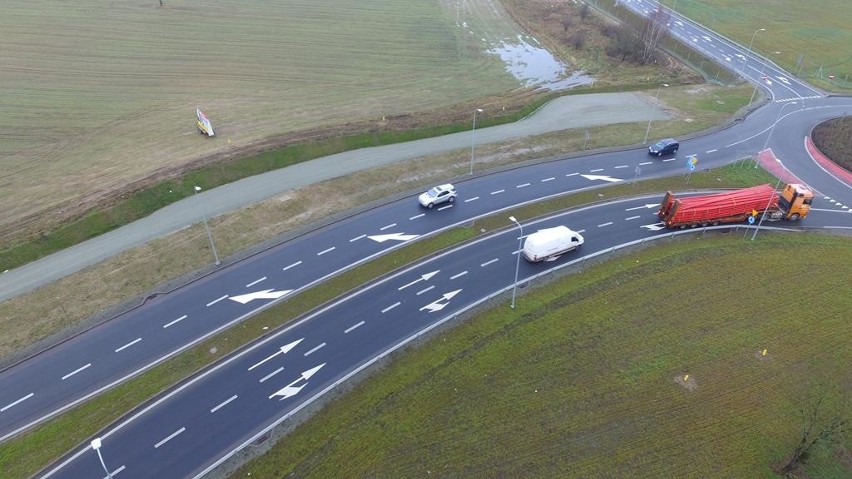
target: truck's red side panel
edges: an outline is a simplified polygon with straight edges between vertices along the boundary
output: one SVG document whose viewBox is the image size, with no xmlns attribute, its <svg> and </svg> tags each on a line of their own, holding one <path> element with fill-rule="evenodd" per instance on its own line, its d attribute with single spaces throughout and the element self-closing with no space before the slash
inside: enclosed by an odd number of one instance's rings
<svg viewBox="0 0 852 479">
<path fill-rule="evenodd" d="M 661 208 L 660 217 L 669 227 L 731 221 L 738 221 L 744 219 L 754 211 L 760 213 L 767 209 L 767 205 L 771 209 L 777 207 L 778 198 L 772 186 L 768 184 L 759 186 L 710 195 L 696 196 L 674 199 L 673 204 L 664 214 L 665 208 Z M 670 195 L 666 194 L 666 199 L 670 200 Z"/>
</svg>

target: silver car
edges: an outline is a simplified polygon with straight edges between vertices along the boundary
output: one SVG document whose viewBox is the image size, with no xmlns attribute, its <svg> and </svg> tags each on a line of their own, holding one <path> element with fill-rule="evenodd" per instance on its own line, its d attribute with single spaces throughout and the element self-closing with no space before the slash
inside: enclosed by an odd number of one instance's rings
<svg viewBox="0 0 852 479">
<path fill-rule="evenodd" d="M 455 200 L 457 194 L 452 184 L 441 184 L 443 185 L 436 186 L 425 192 L 418 197 L 418 200 L 421 206 L 431 209 L 436 205 L 447 202 L 452 204 Z"/>
</svg>

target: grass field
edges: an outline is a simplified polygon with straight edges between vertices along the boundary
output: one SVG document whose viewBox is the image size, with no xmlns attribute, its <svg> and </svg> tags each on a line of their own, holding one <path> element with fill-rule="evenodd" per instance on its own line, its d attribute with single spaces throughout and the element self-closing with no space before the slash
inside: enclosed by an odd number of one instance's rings
<svg viewBox="0 0 852 479">
<path fill-rule="evenodd" d="M 482 37 L 492 40 L 522 33 L 498 8 L 484 10 L 485 1 L 466 2 L 474 8 L 466 17 L 476 29 L 472 33 L 456 26 L 455 12 L 437 2 L 367 0 L 356 2 L 342 0 L 257 2 L 245 0 L 207 1 L 168 0 L 161 9 L 156 1 L 117 1 L 85 0 L 71 2 L 5 1 L 0 19 L 0 101 L 4 112 L 0 120 L 0 232 L 22 227 L 23 220 L 38 212 L 59 216 L 81 203 L 91 203 L 146 177 L 177 172 L 193 161 L 239 148 L 276 135 L 357 121 L 381 122 L 382 117 L 430 110 L 516 89 L 519 85 L 496 56 L 485 54 Z M 207 140 L 195 132 L 195 107 L 204 109 L 219 134 Z"/>
<path fill-rule="evenodd" d="M 619 185 L 558 198 L 501 213 L 498 217 L 484 218 L 465 226 L 414 243 L 327 281 L 319 288 L 310 289 L 219 334 L 143 374 L 14 439 L 0 444 L 0 468 L 10 479 L 30 477 L 33 473 L 153 395 L 249 342 L 350 290 L 434 252 L 506 226 L 505 215 L 514 215 L 522 221 L 555 211 L 612 198 L 679 189 L 685 182 L 683 177 L 659 179 Z M 73 312 L 72 307 L 90 307 L 98 302 L 98 295 L 109 295 L 138 286 L 137 282 L 149 279 L 165 268 L 188 269 L 187 262 L 209 261 L 209 253 L 196 246 L 206 242 L 203 231 L 183 232 L 180 238 L 165 239 L 113 260 L 72 280 L 43 288 L 30 298 L 32 304 L 43 304 L 51 323 L 39 322 L 39 317 L 23 307 L 20 316 L 33 323 L 28 330 L 21 323 L 4 324 L 4 339 L 22 340 L 16 334 L 60 326 L 65 312 Z M 690 187 L 697 188 L 740 187 L 771 181 L 771 177 L 762 170 L 746 165 L 734 165 L 715 171 L 699 171 L 691 176 Z M 259 215 L 256 210 L 235 219 L 233 225 Z M 327 191 L 338 190 L 348 185 L 329 185 Z M 163 264 L 152 261 L 154 257 L 162 258 Z M 74 298 L 75 293 L 87 295 L 83 298 Z M 84 286 L 74 289 L 66 283 Z M 65 293 L 61 298 L 53 296 L 59 292 Z M 169 260 L 158 255 L 164 251 Z M 270 217 L 261 211 L 259 216 Z"/>
<path fill-rule="evenodd" d="M 846 398 L 845 418 L 849 418 L 848 398 L 852 390 L 852 325 L 848 317 L 852 304 L 848 289 L 852 258 L 848 239 L 810 235 L 766 235 L 756 244 L 736 235 L 699 235 L 618 258 L 520 296 L 513 312 L 505 303 L 410 352 L 302 425 L 265 456 L 234 473 L 232 478 L 420 477 L 523 478 L 581 477 L 769 478 L 796 445 L 802 425 L 797 409 L 822 397 L 831 412 Z M 840 444 L 817 448 L 799 477 L 840 478 L 852 475 L 852 438 L 844 437 Z"/>
<path fill-rule="evenodd" d="M 4 364 L 37 345 L 43 346 L 56 341 L 55 334 L 67 334 L 93 322 L 112 306 L 149 294 L 154 289 L 162 290 L 167 282 L 208 265 L 211 255 L 203 228 L 196 225 L 129 251 L 114 258 L 26 294 L 0 303 L 0 364 Z M 423 188 L 432 183 L 467 175 L 470 150 L 463 150 L 414 160 L 337 179 L 286 193 L 230 214 L 212 218 L 209 223 L 221 256 L 227 257 L 325 218 L 401 192 Z M 605 126 L 589 129 L 589 140 L 585 141 L 585 130 L 560 132 L 503 143 L 478 146 L 477 153 L 478 168 L 492 168 L 584 149 L 641 143 L 646 130 L 646 123 Z M 678 106 L 671 120 L 652 124 L 652 135 L 679 135 L 707 128 L 725 121 L 730 115 L 748 102 L 751 89 L 747 87 L 692 86 L 667 88 L 660 92 L 660 101 Z M 8 261 L 17 250 L 0 253 L 0 262 Z M 192 189 L 190 183 L 175 183 L 174 188 Z M 70 229 L 95 228 L 86 224 L 75 224 Z M 46 240 L 33 244 L 39 248 Z"/>
<path fill-rule="evenodd" d="M 847 0 L 821 0 L 817 2 L 805 2 L 798 0 L 771 0 L 753 1 L 727 0 L 662 0 L 663 4 L 670 6 L 675 5 L 677 11 L 706 26 L 738 41 L 741 45 L 748 46 L 754 36 L 752 49 L 777 63 L 789 72 L 828 90 L 852 91 L 852 3 Z M 754 33 L 762 27 L 765 31 Z"/>
</svg>

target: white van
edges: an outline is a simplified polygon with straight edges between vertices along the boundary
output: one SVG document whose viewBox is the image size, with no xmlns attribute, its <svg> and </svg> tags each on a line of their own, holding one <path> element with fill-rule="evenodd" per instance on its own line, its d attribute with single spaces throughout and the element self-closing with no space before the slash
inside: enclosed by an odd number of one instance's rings
<svg viewBox="0 0 852 479">
<path fill-rule="evenodd" d="M 558 226 L 551 228 L 543 229 L 527 236 L 523 246 L 523 253 L 526 259 L 532 262 L 537 262 L 558 256 L 564 253 L 580 248 L 585 239 L 578 233 L 565 226 Z"/>
</svg>

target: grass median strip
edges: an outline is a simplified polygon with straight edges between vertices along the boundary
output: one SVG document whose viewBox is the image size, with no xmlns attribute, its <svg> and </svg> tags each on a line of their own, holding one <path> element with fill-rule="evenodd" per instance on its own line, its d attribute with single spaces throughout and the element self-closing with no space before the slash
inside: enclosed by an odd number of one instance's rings
<svg viewBox="0 0 852 479">
<path fill-rule="evenodd" d="M 553 211 L 609 199 L 684 188 L 685 177 L 675 177 L 620 185 L 564 196 L 478 220 L 474 224 L 456 228 L 416 242 L 344 273 L 326 282 L 322 286 L 309 289 L 268 310 L 263 312 L 167 361 L 145 373 L 50 421 L 0 446 L 0 470 L 5 470 L 9 478 L 29 477 L 45 465 L 81 443 L 101 429 L 145 401 L 219 359 L 339 296 L 381 276 L 436 252 L 509 225 L 506 219 L 511 214 L 521 220 L 533 218 Z M 719 170 L 693 173 L 689 184 L 696 188 L 741 187 L 772 180 L 763 170 L 734 165 Z"/>
</svg>

